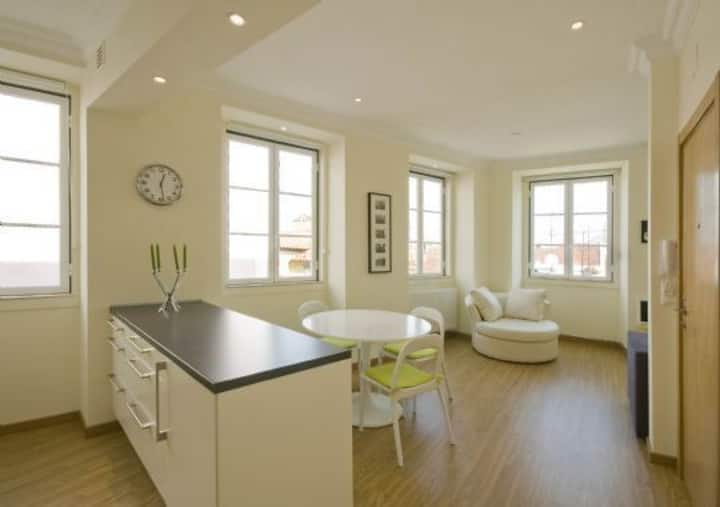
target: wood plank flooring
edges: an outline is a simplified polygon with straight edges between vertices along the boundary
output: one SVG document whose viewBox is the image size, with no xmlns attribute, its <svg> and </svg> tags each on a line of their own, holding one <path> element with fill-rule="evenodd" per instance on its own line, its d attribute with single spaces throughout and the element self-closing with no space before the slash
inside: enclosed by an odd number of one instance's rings
<svg viewBox="0 0 720 507">
<path fill-rule="evenodd" d="M 492 506 L 639 506 L 689 506 L 684 486 L 669 467 L 648 464 L 644 446 L 635 439 L 629 422 L 624 355 L 619 349 L 575 341 L 562 341 L 559 361 L 544 365 L 517 365 L 489 360 L 474 352 L 465 337 L 454 336 L 447 339 L 448 366 L 455 398 L 451 408 L 458 444 L 454 449 L 448 445 L 438 399 L 428 394 L 419 397 L 417 417 L 404 419 L 401 426 L 405 455 L 405 468 L 396 467 L 391 427 L 354 432 L 355 506 Z M 0 437 L 0 507 L 53 506 L 159 506 L 163 503 L 121 431 L 85 440 L 80 424 L 72 422 Z"/>
</svg>

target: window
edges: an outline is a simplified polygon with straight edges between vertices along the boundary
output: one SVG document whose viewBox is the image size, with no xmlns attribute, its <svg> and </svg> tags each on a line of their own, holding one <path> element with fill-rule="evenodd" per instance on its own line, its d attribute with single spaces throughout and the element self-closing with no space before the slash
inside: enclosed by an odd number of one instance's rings
<svg viewBox="0 0 720 507">
<path fill-rule="evenodd" d="M 314 149 L 228 132 L 227 144 L 228 154 L 228 284 L 254 284 L 318 280 L 319 274 L 317 255 L 318 248 L 317 197 L 318 151 Z"/>
<path fill-rule="evenodd" d="M 605 175 L 530 182 L 530 241 L 528 274 L 535 278 L 555 278 L 596 281 L 611 281 L 613 277 L 612 244 L 613 176 Z"/>
<path fill-rule="evenodd" d="M 41 295 L 70 292 L 69 223 L 69 97 L 0 84 L 0 295 L 7 296 Z"/>
<path fill-rule="evenodd" d="M 409 240 L 408 263 L 409 274 L 413 276 L 442 276 L 446 274 L 445 263 L 446 248 L 445 227 L 446 223 L 445 196 L 446 182 L 444 178 L 416 172 L 411 172 L 409 178 Z"/>
</svg>

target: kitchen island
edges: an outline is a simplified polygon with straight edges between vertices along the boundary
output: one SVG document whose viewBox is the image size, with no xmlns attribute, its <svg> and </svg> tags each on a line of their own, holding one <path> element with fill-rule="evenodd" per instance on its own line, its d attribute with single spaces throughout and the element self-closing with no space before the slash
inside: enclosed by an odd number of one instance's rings
<svg viewBox="0 0 720 507">
<path fill-rule="evenodd" d="M 181 312 L 164 314 L 157 311 L 158 305 L 113 306 L 110 310 L 112 335 L 113 371 L 109 374 L 113 390 L 115 415 L 168 506 L 352 506 L 352 462 L 350 353 L 302 334 L 206 302 L 194 301 L 182 303 Z"/>
</svg>

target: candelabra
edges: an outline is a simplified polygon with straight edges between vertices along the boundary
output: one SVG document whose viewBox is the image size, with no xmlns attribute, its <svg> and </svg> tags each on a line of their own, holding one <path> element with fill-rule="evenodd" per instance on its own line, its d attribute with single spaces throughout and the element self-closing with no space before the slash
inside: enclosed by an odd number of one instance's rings
<svg viewBox="0 0 720 507">
<path fill-rule="evenodd" d="M 173 250 L 176 272 L 175 279 L 169 290 L 160 277 L 161 267 L 160 253 L 159 244 L 150 244 L 152 272 L 153 277 L 164 296 L 164 300 L 157 312 L 166 313 L 170 310 L 179 312 L 181 308 L 176 299 L 176 293 L 187 270 L 187 247 L 183 244 L 182 269 L 181 269 L 176 245 L 173 245 Z"/>
</svg>

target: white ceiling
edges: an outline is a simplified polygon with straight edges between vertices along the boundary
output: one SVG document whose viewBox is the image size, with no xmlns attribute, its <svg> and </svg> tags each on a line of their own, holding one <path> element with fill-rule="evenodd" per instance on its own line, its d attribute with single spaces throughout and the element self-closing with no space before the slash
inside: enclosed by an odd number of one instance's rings
<svg viewBox="0 0 720 507">
<path fill-rule="evenodd" d="M 87 57 L 110 31 L 126 10 L 132 0 L 1 0 L 0 5 L 0 45 L 40 56 L 49 57 L 73 64 L 82 65 Z"/>
<path fill-rule="evenodd" d="M 408 141 L 429 143 L 478 158 L 514 158 L 643 142 L 646 138 L 646 80 L 627 71 L 631 44 L 644 35 L 661 30 L 665 0 L 362 0 L 326 0 L 238 56 L 219 69 L 223 78 L 243 87 L 254 89 L 372 125 Z M 574 19 L 585 20 L 585 29 L 574 33 L 568 28 Z M 358 95 L 364 99 L 359 105 L 352 100 Z"/>
</svg>

